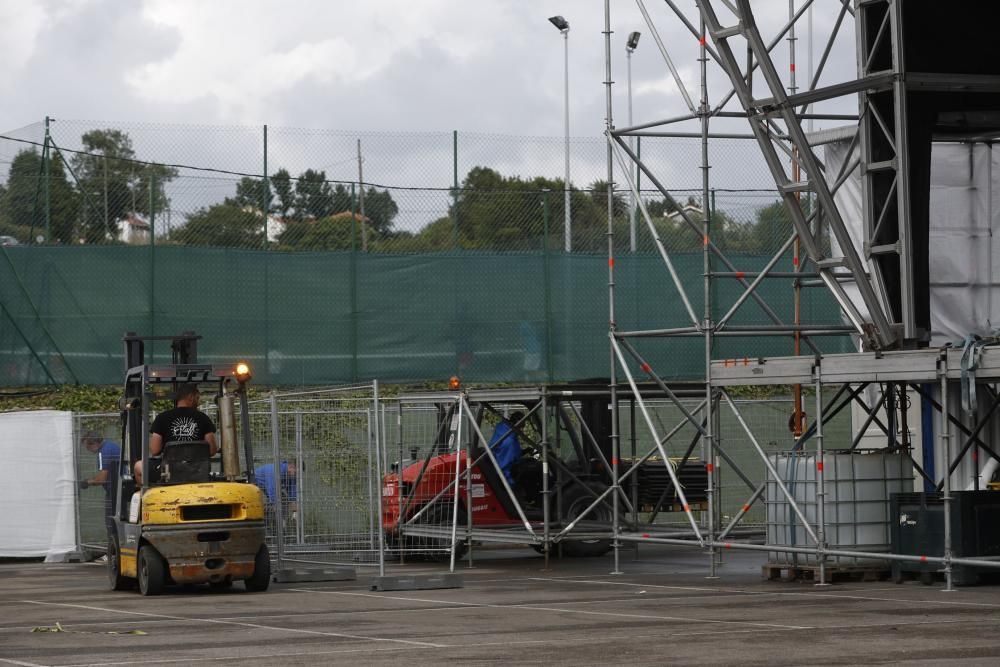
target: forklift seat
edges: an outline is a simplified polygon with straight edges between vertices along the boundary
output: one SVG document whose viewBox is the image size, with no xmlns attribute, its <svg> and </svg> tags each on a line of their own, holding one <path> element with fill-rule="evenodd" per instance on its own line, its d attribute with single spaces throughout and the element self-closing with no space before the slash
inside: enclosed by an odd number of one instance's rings
<svg viewBox="0 0 1000 667">
<path fill-rule="evenodd" d="M 165 444 L 162 454 L 161 473 L 161 483 L 168 484 L 197 483 L 209 481 L 211 468 L 209 443 L 205 441 L 172 441 Z"/>
</svg>

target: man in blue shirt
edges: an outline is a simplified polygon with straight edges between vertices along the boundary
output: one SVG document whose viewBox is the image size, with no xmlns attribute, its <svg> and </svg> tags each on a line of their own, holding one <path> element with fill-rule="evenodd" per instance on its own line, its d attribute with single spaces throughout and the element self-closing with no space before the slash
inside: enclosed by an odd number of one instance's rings
<svg viewBox="0 0 1000 667">
<path fill-rule="evenodd" d="M 519 460 L 521 455 L 521 447 L 517 434 L 512 427 L 519 424 L 524 418 L 523 412 L 515 411 L 498 423 L 490 439 L 489 445 L 506 480 L 513 487 L 514 483 L 512 472 L 513 464 Z"/>
<path fill-rule="evenodd" d="M 274 464 L 270 463 L 255 468 L 255 478 L 257 486 L 261 489 L 265 497 L 265 504 L 268 511 L 272 512 L 276 501 L 286 501 L 288 510 L 293 513 L 297 511 L 297 465 L 295 461 L 288 462 L 282 461 L 279 465 L 280 487 L 276 478 Z"/>
<path fill-rule="evenodd" d="M 117 443 L 103 438 L 97 431 L 87 431 L 82 435 L 81 442 L 90 453 L 97 455 L 97 472 L 89 478 L 79 481 L 80 490 L 99 485 L 104 488 L 105 496 L 105 516 L 112 514 L 112 495 L 114 487 L 114 483 L 117 478 L 121 455 L 121 448 Z"/>
</svg>

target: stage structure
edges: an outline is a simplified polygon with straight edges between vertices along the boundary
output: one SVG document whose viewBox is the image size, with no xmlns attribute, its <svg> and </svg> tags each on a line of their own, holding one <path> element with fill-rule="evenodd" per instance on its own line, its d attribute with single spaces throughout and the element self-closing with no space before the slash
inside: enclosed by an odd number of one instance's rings
<svg viewBox="0 0 1000 667">
<path fill-rule="evenodd" d="M 616 176 L 629 186 L 666 268 L 664 294 L 681 300 L 691 322 L 685 327 L 623 331 L 617 327 L 613 211 L 608 209 L 609 295 L 612 404 L 625 396 L 635 401 L 655 442 L 668 440 L 650 417 L 636 383 L 646 379 L 667 387 L 642 354 L 642 348 L 690 335 L 704 338 L 704 408 L 684 418 L 701 434 L 701 453 L 709 472 L 706 513 L 683 507 L 692 530 L 685 538 L 623 531 L 615 513 L 614 543 L 647 541 L 699 546 L 709 553 L 709 575 L 715 577 L 723 550 L 732 548 L 796 554 L 815 559 L 819 584 L 828 583 L 828 564 L 839 558 L 876 558 L 888 562 L 919 564 L 942 571 L 951 591 L 954 567 L 999 568 L 1000 561 L 956 553 L 952 543 L 954 490 L 985 488 L 1000 459 L 986 434 L 996 432 L 999 402 L 1000 350 L 997 339 L 969 340 L 964 347 L 930 347 L 935 316 L 930 307 L 934 248 L 931 243 L 932 147 L 937 141 L 986 146 L 986 186 L 992 187 L 992 143 L 1000 133 L 1000 67 L 992 53 L 999 9 L 981 2 L 919 3 L 902 0 L 842 0 L 836 4 L 789 0 L 785 20 L 775 23 L 773 2 L 701 0 L 685 11 L 673 0 L 653 8 L 638 0 L 636 20 L 644 21 L 688 109 L 686 114 L 616 129 L 612 107 L 611 2 L 605 1 L 605 33 L 608 202 Z M 826 508 L 824 424 L 854 402 L 865 415 L 846 451 L 854 450 L 873 423 L 883 432 L 885 452 L 907 458 L 928 489 L 942 492 L 944 537 L 923 553 L 873 552 L 830 545 Z M 756 141 L 791 222 L 786 242 L 761 271 L 744 273 L 713 241 L 710 202 L 710 141 L 742 135 Z M 766 483 L 752 490 L 740 513 L 723 522 L 718 503 L 720 454 L 745 445 L 757 451 L 771 481 L 807 538 L 800 544 L 753 544 L 729 538 L 747 511 L 764 496 Z M 796 389 L 789 451 L 815 450 L 815 499 L 811 508 L 795 497 L 741 415 L 730 391 L 741 385 L 789 385 Z M 664 179 L 629 146 L 628 138 L 691 136 L 677 128 L 696 122 L 701 137 L 702 213 L 695 217 L 674 200 Z M 703 241 L 704 275 L 701 313 L 697 312 L 632 178 L 632 164 Z M 788 336 L 792 357 L 715 359 L 712 346 L 717 337 Z M 695 103 L 661 34 L 679 27 L 698 43 L 700 94 Z M 818 67 L 801 90 L 796 81 L 796 43 L 809 22 L 811 71 L 813 9 L 829 11 Z M 840 322 L 803 325 L 798 307 L 801 288 L 827 288 L 844 312 Z M 838 43 L 854 23 L 856 78 L 820 85 Z M 782 314 L 755 291 L 764 280 L 793 279 L 795 312 Z M 921 396 L 925 454 L 918 462 L 909 430 L 915 417 L 906 407 L 908 394 Z M 857 354 L 822 355 L 814 340 L 829 335 L 852 335 Z M 718 431 L 721 411 L 731 412 L 744 428 L 745 440 L 723 443 Z M 770 325 L 734 326 L 732 317 L 752 300 L 771 321 Z M 735 279 L 744 289 L 732 303 L 713 305 L 713 284 Z M 817 147 L 835 138 L 848 143 L 836 168 L 820 158 Z M 966 308 L 966 334 L 982 333 L 993 324 L 977 321 L 971 296 Z M 711 126 L 747 122 L 750 134 L 712 133 Z M 806 428 L 802 385 L 814 396 L 813 421 Z M 848 182 L 860 190 L 860 208 L 844 203 Z M 992 303 L 992 245 L 988 246 L 987 298 Z M 985 228 L 992 236 L 992 189 L 986 199 Z M 612 473 L 617 480 L 619 430 L 614 429 Z M 708 81 L 726 81 L 721 96 L 710 98 Z M 775 269 L 791 252 L 794 269 L 790 273 Z M 837 394 L 825 402 L 824 388 Z M 787 41 L 787 61 L 779 47 Z"/>
</svg>

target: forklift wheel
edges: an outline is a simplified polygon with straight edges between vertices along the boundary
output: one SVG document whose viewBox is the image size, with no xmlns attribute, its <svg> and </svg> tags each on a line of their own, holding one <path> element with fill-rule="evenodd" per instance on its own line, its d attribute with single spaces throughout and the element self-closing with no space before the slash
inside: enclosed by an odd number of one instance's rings
<svg viewBox="0 0 1000 667">
<path fill-rule="evenodd" d="M 600 557 L 612 549 L 611 540 L 607 539 L 573 540 L 567 538 L 562 547 L 564 555 L 572 557 Z M 575 520 L 594 501 L 595 497 L 580 487 L 576 486 L 567 489 L 563 495 L 564 515 L 567 522 Z M 599 504 L 586 516 L 591 520 L 610 523 L 612 519 L 611 512 L 605 504 Z M 603 493 L 604 488 L 590 483 L 589 487 L 595 494 Z"/>
<path fill-rule="evenodd" d="M 120 566 L 120 551 L 117 535 L 109 535 L 107 554 L 106 555 L 108 580 L 110 589 L 114 591 L 124 590 L 131 587 L 133 583 L 132 580 L 121 575 Z"/>
<path fill-rule="evenodd" d="M 145 596 L 157 595 L 162 591 L 166 578 L 166 568 L 162 557 L 150 545 L 145 545 L 140 548 L 138 556 L 138 580 L 140 593 Z"/>
<path fill-rule="evenodd" d="M 271 577 L 270 566 L 270 558 L 266 545 L 262 545 L 259 550 L 255 558 L 255 565 L 254 572 L 252 576 L 244 580 L 244 586 L 248 592 L 262 592 L 268 589 Z"/>
</svg>

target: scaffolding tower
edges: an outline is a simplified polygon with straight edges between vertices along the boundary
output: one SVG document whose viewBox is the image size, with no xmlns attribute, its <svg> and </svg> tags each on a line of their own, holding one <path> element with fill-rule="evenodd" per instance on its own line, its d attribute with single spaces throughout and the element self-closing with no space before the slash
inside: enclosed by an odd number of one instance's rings
<svg viewBox="0 0 1000 667">
<path fill-rule="evenodd" d="M 975 349 L 929 349 L 928 218 L 930 139 L 943 133 L 972 136 L 1000 131 L 999 119 L 981 109 L 999 109 L 1000 77 L 990 62 L 949 70 L 984 49 L 989 40 L 972 37 L 949 58 L 938 58 L 933 44 L 907 44 L 932 11 L 951 13 L 951 23 L 977 23 L 958 8 L 919 8 L 902 0 L 840 0 L 817 68 L 803 91 L 796 85 L 796 29 L 810 17 L 813 0 L 789 0 L 787 22 L 766 41 L 749 0 L 697 0 L 695 9 L 684 12 L 674 0 L 664 0 L 674 18 L 699 44 L 700 95 L 695 103 L 643 0 L 635 2 L 689 111 L 678 116 L 616 129 L 612 114 L 611 2 L 604 1 L 608 215 L 608 262 L 611 399 L 616 414 L 621 393 L 635 401 L 656 444 L 668 440 L 650 417 L 637 385 L 639 372 L 667 391 L 661 376 L 642 355 L 639 342 L 693 335 L 704 338 L 704 400 L 699 415 L 684 411 L 685 419 L 701 434 L 701 454 L 709 472 L 707 510 L 700 518 L 684 505 L 692 533 L 683 539 L 621 531 L 615 507 L 614 543 L 647 541 L 700 546 L 709 554 L 709 576 L 716 577 L 722 551 L 732 548 L 810 554 L 819 561 L 818 583 L 827 583 L 826 561 L 833 556 L 877 557 L 885 561 L 940 563 L 950 591 L 953 565 L 1000 568 L 998 561 L 954 556 L 951 546 L 952 473 L 971 451 L 1000 460 L 981 436 L 1000 404 L 1000 396 L 992 387 L 1000 378 L 1000 349 L 982 345 Z M 826 533 L 823 424 L 854 402 L 867 413 L 863 429 L 874 423 L 884 432 L 888 449 L 909 458 L 928 484 L 944 493 L 944 543 L 940 557 L 830 549 Z M 709 141 L 724 135 L 710 131 L 712 120 L 746 119 L 791 221 L 786 241 L 758 273 L 743 272 L 714 242 L 710 207 Z M 616 168 L 632 193 L 690 323 L 681 327 L 624 331 L 617 326 L 611 195 Z M 752 488 L 743 510 L 723 527 L 717 494 L 720 457 L 729 458 L 719 436 L 719 413 L 731 410 L 811 540 L 810 547 L 752 544 L 728 538 L 750 507 L 762 497 L 765 485 Z M 731 397 L 731 388 L 740 385 L 790 385 L 794 387 L 793 452 L 811 442 L 816 452 L 817 514 L 810 520 L 784 484 Z M 628 143 L 631 137 L 682 136 L 667 126 L 694 121 L 700 125 L 703 212 L 699 220 L 674 201 L 665 183 Z M 697 312 L 641 197 L 632 165 L 679 213 L 686 227 L 701 238 L 703 249 L 703 310 Z M 906 419 L 906 410 L 896 412 L 908 389 L 916 389 L 936 412 L 936 451 L 944 462 L 940 479 L 913 458 L 909 441 L 897 442 L 898 418 Z M 714 359 L 713 341 L 724 336 L 785 336 L 792 340 L 793 356 L 772 358 Z M 817 157 L 807 123 L 818 120 L 854 123 L 848 155 L 835 174 Z M 853 16 L 858 76 L 850 81 L 820 86 L 833 46 Z M 841 307 L 843 322 L 804 325 L 800 318 L 800 289 L 808 285 L 825 287 Z M 756 292 L 764 280 L 794 278 L 795 314 L 790 322 Z M 864 202 L 862 223 L 852 228 L 838 201 L 838 190 L 859 171 Z M 823 355 L 813 339 L 829 335 L 856 335 L 859 353 Z M 713 311 L 713 283 L 733 279 L 744 288 L 734 302 Z M 968 409 L 970 354 L 975 358 L 971 388 L 985 387 L 988 409 L 958 411 L 957 389 Z M 733 315 L 754 300 L 772 324 L 734 326 Z M 732 87 L 714 103 L 708 95 L 709 68 L 714 62 Z M 815 112 L 815 104 L 857 99 L 857 113 Z M 789 42 L 789 81 L 783 81 L 774 57 L 782 40 Z M 801 386 L 815 391 L 815 417 L 805 426 Z M 612 430 L 612 475 L 617 485 L 619 430 Z M 794 271 L 780 273 L 775 266 L 792 251 Z M 865 402 L 864 394 L 867 387 L 878 388 L 877 400 Z M 835 398 L 825 403 L 823 389 L 838 386 Z M 973 113 L 942 113 L 948 103 Z M 979 458 L 974 455 L 975 487 L 979 488 Z M 997 12 L 969 3 L 968 11 Z M 740 109 L 728 108 L 734 97 Z M 614 570 L 620 570 L 616 548 Z M 996 24 L 982 15 L 982 24 Z"/>
</svg>

